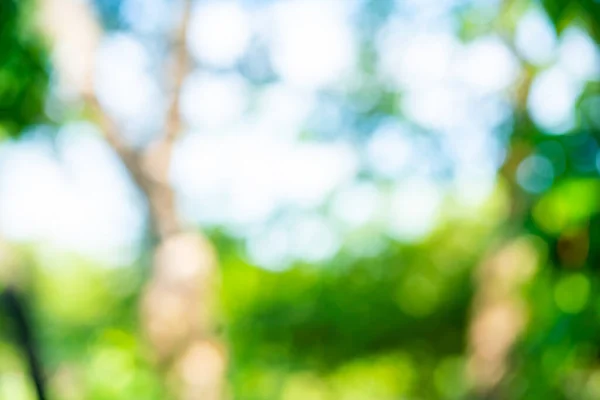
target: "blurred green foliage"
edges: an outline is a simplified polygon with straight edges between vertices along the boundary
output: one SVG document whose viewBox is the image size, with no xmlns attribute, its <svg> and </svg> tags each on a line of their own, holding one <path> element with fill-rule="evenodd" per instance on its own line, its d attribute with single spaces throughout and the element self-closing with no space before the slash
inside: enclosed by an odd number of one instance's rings
<svg viewBox="0 0 600 400">
<path fill-rule="evenodd" d="M 562 136 L 549 135 L 533 125 L 527 115 L 515 120 L 497 190 L 476 219 L 449 220 L 422 244 L 405 246 L 385 237 L 375 255 L 356 257 L 344 248 L 327 266 L 299 264 L 283 272 L 269 272 L 246 262 L 240 243 L 216 232 L 212 236 L 221 254 L 223 330 L 231 349 L 230 388 L 233 398 L 243 400 L 281 399 L 285 400 L 470 399 L 467 375 L 468 331 L 476 288 L 473 276 L 493 247 L 510 238 L 535 237 L 540 267 L 521 292 L 531 320 L 510 354 L 510 372 L 500 385 L 498 399 L 600 399 L 600 389 L 600 187 L 597 165 L 599 126 L 589 120 L 599 109 L 585 107 L 600 92 L 597 83 L 588 85 L 578 105 L 578 124 L 574 131 Z M 69 254 L 53 254 L 25 248 L 19 250 L 31 282 L 28 291 L 54 399 L 166 399 L 161 376 L 153 369 L 138 327 L 138 297 L 144 277 L 143 266 L 110 270 Z M 30 6 L 22 0 L 4 0 L 0 2 L 0 131 L 15 136 L 25 125 L 41 120 L 48 70 L 45 53 L 20 12 Z M 9 322 L 3 314 L 0 318 L 0 400 L 33 399 L 22 356 L 11 338 Z M 596 40 L 600 39 L 600 2 L 592 0 L 543 0 L 543 5 L 559 33 L 573 21 L 582 21 Z M 549 186 L 537 191 L 527 191 L 518 183 L 517 170 L 523 159 L 538 154 L 550 161 L 556 173 Z M 387 92 L 369 113 L 385 114 L 395 112 L 396 94 Z M 380 18 L 391 2 L 372 2 Z M 370 240 L 368 232 L 355 241 Z"/>
<path fill-rule="evenodd" d="M 590 33 L 594 36 L 597 41 L 600 40 L 600 3 L 594 0 L 542 0 L 542 3 L 547 13 L 551 19 L 558 33 L 560 33 L 571 21 L 581 19 L 586 24 L 589 29 Z"/>
<path fill-rule="evenodd" d="M 0 136 L 17 136 L 27 125 L 42 121 L 45 96 L 49 73 L 48 64 L 45 50 L 40 39 L 32 25 L 32 19 L 33 3 L 28 0 L 2 0 L 0 4 Z"/>
</svg>

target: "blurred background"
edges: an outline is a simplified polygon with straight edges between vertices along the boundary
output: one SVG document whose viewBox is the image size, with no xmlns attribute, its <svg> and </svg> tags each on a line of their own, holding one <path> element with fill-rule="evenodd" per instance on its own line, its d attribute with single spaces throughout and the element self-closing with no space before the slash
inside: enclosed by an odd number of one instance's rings
<svg viewBox="0 0 600 400">
<path fill-rule="evenodd" d="M 0 0 L 0 289 L 13 286 L 25 300 L 50 399 L 280 399 L 285 400 L 456 399 L 600 399 L 600 131 L 600 3 L 596 0 L 195 0 Z M 12 315 L 0 309 L 0 400 L 32 400 L 37 398 Z"/>
</svg>

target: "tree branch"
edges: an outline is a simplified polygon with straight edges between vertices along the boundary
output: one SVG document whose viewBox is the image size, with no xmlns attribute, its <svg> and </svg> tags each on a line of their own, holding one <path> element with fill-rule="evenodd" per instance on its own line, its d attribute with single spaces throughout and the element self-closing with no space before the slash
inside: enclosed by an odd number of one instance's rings
<svg viewBox="0 0 600 400">
<path fill-rule="evenodd" d="M 188 72 L 190 63 L 190 58 L 187 46 L 187 32 L 191 17 L 192 7 L 192 0 L 184 0 L 184 7 L 182 19 L 174 39 L 173 48 L 173 54 L 174 64 L 172 70 L 172 78 L 173 84 L 170 103 L 168 108 L 164 136 L 161 140 L 168 144 L 173 143 L 177 138 L 181 130 L 182 126 L 180 111 L 180 98 L 183 84 Z"/>
<path fill-rule="evenodd" d="M 29 368 L 29 372 L 35 387 L 38 398 L 41 400 L 47 400 L 45 384 L 42 367 L 39 359 L 37 346 L 34 342 L 34 336 L 30 322 L 22 300 L 14 289 L 10 287 L 4 290 L 0 295 L 0 303 L 4 308 L 14 324 L 16 332 L 16 339 L 24 352 L 26 357 Z"/>
<path fill-rule="evenodd" d="M 167 118 L 162 135 L 156 140 L 140 151 L 135 151 L 123 140 L 119 126 L 104 109 L 93 93 L 83 93 L 84 100 L 93 113 L 100 128 L 107 142 L 117 154 L 127 169 L 136 184 L 144 194 L 148 202 L 150 219 L 156 233 L 161 237 L 167 237 L 181 228 L 176 210 L 174 193 L 169 183 L 168 175 L 172 152 L 172 147 L 180 132 L 182 125 L 180 113 L 180 97 L 183 84 L 189 68 L 190 58 L 187 48 L 187 42 L 186 37 L 192 9 L 192 0 L 184 0 L 183 14 L 179 26 L 174 34 L 172 56 L 171 97 L 167 111 Z"/>
<path fill-rule="evenodd" d="M 121 136 L 119 128 L 117 124 L 108 114 L 104 109 L 95 95 L 87 92 L 84 96 L 85 102 L 94 115 L 96 121 L 99 126 L 106 141 L 113 150 L 115 151 L 122 162 L 131 175 L 136 184 L 146 193 L 148 189 L 147 180 L 141 166 L 139 154 L 130 147 L 126 143 Z"/>
</svg>

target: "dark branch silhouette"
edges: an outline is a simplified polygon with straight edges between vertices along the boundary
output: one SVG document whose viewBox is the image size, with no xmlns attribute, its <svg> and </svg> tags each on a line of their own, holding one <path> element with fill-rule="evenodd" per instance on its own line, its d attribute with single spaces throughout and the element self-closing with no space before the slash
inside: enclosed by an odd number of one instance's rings
<svg viewBox="0 0 600 400">
<path fill-rule="evenodd" d="M 34 383 L 39 400 L 47 400 L 42 370 L 32 333 L 31 325 L 28 319 L 27 312 L 22 300 L 14 289 L 10 288 L 6 288 L 0 296 L 0 303 L 4 309 L 8 317 L 13 321 L 16 335 L 16 339 L 18 343 L 24 351 L 27 359 L 30 375 Z"/>
</svg>

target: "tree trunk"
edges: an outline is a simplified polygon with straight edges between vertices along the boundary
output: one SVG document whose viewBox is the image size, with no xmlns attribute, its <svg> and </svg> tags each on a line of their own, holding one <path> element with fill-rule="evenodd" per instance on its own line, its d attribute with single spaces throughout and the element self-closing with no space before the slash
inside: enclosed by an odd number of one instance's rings
<svg viewBox="0 0 600 400">
<path fill-rule="evenodd" d="M 168 382 L 180 400 L 216 400 L 222 397 L 226 364 L 226 350 L 216 338 L 215 297 L 218 281 L 217 261 L 213 246 L 198 230 L 185 230 L 177 216 L 174 191 L 167 182 L 172 146 L 150 148 L 143 164 L 146 181 L 141 185 L 148 201 L 150 217 L 158 242 L 153 251 L 153 271 L 144 291 L 141 306 L 142 325 L 158 362 L 166 373 Z"/>
<path fill-rule="evenodd" d="M 105 139 L 119 157 L 147 201 L 149 218 L 158 243 L 153 249 L 152 274 L 143 291 L 140 307 L 142 330 L 150 345 L 157 365 L 164 371 L 168 384 L 177 398 L 183 400 L 216 400 L 222 397 L 227 361 L 226 350 L 216 337 L 215 308 L 217 277 L 217 263 L 214 248 L 198 230 L 184 228 L 177 215 L 174 190 L 168 179 L 173 147 L 182 127 L 179 109 L 179 96 L 190 64 L 186 42 L 186 34 L 191 12 L 192 0 L 182 0 L 183 9 L 181 21 L 173 39 L 169 81 L 171 88 L 163 135 L 150 145 L 139 151 L 131 148 L 123 139 L 120 127 L 103 108 L 94 93 L 94 57 L 102 30 L 89 3 L 72 0 L 43 0 L 41 6 L 41 27 L 59 49 L 53 57 L 62 81 L 81 96 L 93 118 L 101 129 Z M 72 54 L 79 54 L 74 66 Z"/>
<path fill-rule="evenodd" d="M 509 356 L 513 346 L 527 324 L 528 314 L 522 291 L 523 286 L 533 278 L 538 267 L 539 257 L 535 242 L 531 238 L 521 237 L 506 243 L 486 257 L 477 271 L 475 283 L 476 289 L 469 332 L 469 349 L 468 372 L 475 393 L 481 398 L 488 398 L 496 393 L 502 380 L 507 377 L 510 370 Z"/>
</svg>

